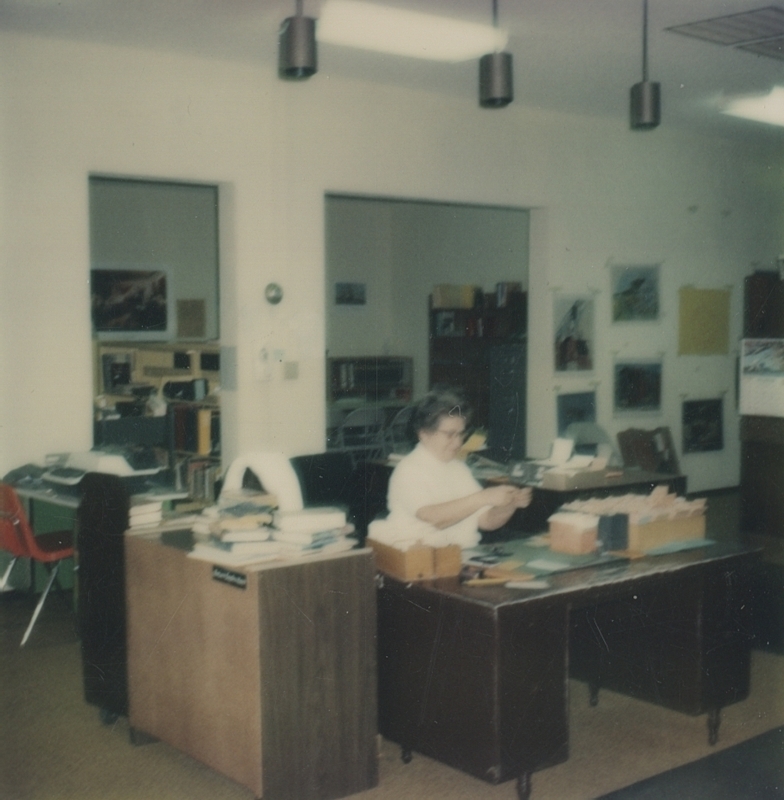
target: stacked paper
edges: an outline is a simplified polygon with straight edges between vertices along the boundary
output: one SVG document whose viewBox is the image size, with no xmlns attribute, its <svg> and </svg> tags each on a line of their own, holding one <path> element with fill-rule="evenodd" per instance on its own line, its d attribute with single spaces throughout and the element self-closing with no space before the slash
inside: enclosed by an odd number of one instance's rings
<svg viewBox="0 0 784 800">
<path fill-rule="evenodd" d="M 274 539 L 282 548 L 281 555 L 285 557 L 297 557 L 351 549 L 355 544 L 355 540 L 347 538 L 354 530 L 354 526 L 346 522 L 345 510 L 332 507 L 314 507 L 295 511 L 276 512 L 274 516 Z"/>
<path fill-rule="evenodd" d="M 153 499 L 144 495 L 135 495 L 130 498 L 129 517 L 129 527 L 134 529 L 144 527 L 151 527 L 162 521 L 163 513 L 163 506 L 162 501 Z"/>
<path fill-rule="evenodd" d="M 191 556 L 223 565 L 238 566 L 278 558 L 281 549 L 278 543 L 270 541 L 272 531 L 270 527 L 273 517 L 275 499 L 272 495 L 240 489 L 229 493 L 222 493 L 219 503 L 204 510 L 192 528 L 197 538 Z"/>
</svg>

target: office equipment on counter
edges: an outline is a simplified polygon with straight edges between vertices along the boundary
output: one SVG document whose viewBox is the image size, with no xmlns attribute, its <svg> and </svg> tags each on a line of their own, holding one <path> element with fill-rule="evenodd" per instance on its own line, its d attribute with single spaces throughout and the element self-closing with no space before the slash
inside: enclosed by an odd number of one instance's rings
<svg viewBox="0 0 784 800">
<path fill-rule="evenodd" d="M 144 447 L 129 447 L 117 446 L 104 449 L 70 453 L 48 458 L 53 461 L 40 476 L 45 483 L 53 485 L 61 490 L 76 487 L 88 472 L 99 472 L 125 478 L 143 478 L 159 474 L 164 468 L 157 460 L 152 449 Z"/>
</svg>

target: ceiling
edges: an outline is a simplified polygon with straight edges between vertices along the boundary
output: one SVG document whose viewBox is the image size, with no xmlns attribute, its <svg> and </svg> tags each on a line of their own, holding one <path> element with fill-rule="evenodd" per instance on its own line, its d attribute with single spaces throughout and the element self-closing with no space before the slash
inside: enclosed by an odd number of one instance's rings
<svg viewBox="0 0 784 800">
<path fill-rule="evenodd" d="M 642 0 L 499 0 L 499 23 L 509 30 L 515 69 L 515 103 L 563 111 L 628 118 L 628 89 L 642 78 Z M 67 38 L 183 52 L 213 58 L 275 64 L 279 23 L 294 12 L 295 0 L 0 0 L 0 29 Z M 775 140 L 784 135 L 784 129 L 731 118 L 716 112 L 714 103 L 723 94 L 767 91 L 775 84 L 784 85 L 784 61 L 667 31 L 671 27 L 777 4 L 784 11 L 784 0 L 649 0 L 649 79 L 662 83 L 662 124 Z M 442 64 L 323 45 L 319 49 L 319 72 L 311 81 L 323 80 L 330 75 L 342 75 L 450 94 L 477 106 L 477 63 Z M 492 20 L 492 0 L 382 0 L 386 4 L 488 23 Z M 322 0 L 304 0 L 305 14 L 318 17 Z M 488 110 L 481 113 L 504 114 L 504 110 Z"/>
</svg>

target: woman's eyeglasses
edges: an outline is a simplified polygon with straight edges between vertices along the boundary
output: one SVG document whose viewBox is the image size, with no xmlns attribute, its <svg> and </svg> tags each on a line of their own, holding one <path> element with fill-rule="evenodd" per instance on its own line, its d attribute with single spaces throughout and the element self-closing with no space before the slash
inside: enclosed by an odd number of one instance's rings
<svg viewBox="0 0 784 800">
<path fill-rule="evenodd" d="M 457 440 L 465 440 L 467 433 L 465 430 L 457 431 L 451 431 L 443 429 L 437 428 L 435 432 L 443 435 L 452 441 Z"/>
</svg>

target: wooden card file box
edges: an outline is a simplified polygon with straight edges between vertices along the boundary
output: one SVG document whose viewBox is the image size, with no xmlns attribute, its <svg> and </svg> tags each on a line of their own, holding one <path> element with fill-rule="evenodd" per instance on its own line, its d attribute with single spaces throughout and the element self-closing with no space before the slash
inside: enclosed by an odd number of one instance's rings
<svg viewBox="0 0 784 800">
<path fill-rule="evenodd" d="M 644 552 L 678 541 L 686 541 L 705 537 L 705 515 L 697 515 L 678 519 L 659 520 L 643 524 L 630 524 L 628 530 L 628 550 Z"/>
<path fill-rule="evenodd" d="M 365 541 L 374 551 L 377 569 L 398 579 L 408 581 L 423 580 L 458 575 L 462 566 L 461 549 L 457 544 L 439 548 L 435 548 L 417 543 L 404 551 L 369 538 Z"/>
</svg>

